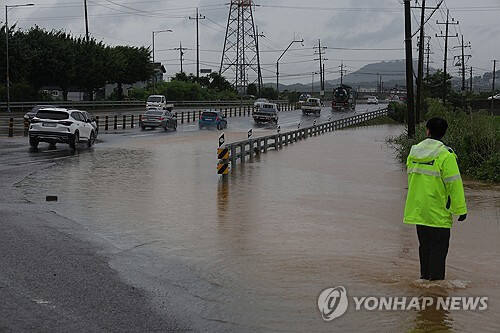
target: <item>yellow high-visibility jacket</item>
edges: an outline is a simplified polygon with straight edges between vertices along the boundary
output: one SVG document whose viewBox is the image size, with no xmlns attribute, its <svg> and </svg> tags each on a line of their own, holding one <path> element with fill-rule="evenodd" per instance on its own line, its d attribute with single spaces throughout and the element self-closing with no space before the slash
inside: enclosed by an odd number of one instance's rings
<svg viewBox="0 0 500 333">
<path fill-rule="evenodd" d="M 451 228 L 453 222 L 452 215 L 462 215 L 467 213 L 464 191 L 455 153 L 440 141 L 428 138 L 413 146 L 407 159 L 408 191 L 404 214 L 404 223 L 446 228 Z"/>
</svg>

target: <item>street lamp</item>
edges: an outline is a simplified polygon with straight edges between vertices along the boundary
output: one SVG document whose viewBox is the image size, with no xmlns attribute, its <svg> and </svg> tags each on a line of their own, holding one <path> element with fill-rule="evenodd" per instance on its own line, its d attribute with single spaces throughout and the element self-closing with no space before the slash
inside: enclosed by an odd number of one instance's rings
<svg viewBox="0 0 500 333">
<path fill-rule="evenodd" d="M 156 80 L 155 63 L 155 35 L 164 32 L 174 32 L 170 29 L 168 29 L 164 30 L 152 31 L 152 51 L 153 69 L 153 94 L 155 94 L 156 88 Z"/>
<path fill-rule="evenodd" d="M 293 40 L 280 56 L 277 60 L 276 65 L 276 88 L 278 96 L 279 98 L 279 62 L 284 55 L 294 43 L 302 43 L 305 41 L 302 39 L 300 40 Z"/>
<path fill-rule="evenodd" d="M 11 113 L 10 106 L 10 87 L 9 66 L 9 34 L 10 32 L 8 24 L 8 12 L 9 8 L 25 7 L 34 6 L 33 2 L 28 4 L 12 5 L 5 5 L 5 24 L 6 46 L 6 80 L 7 102 L 7 111 Z"/>
</svg>

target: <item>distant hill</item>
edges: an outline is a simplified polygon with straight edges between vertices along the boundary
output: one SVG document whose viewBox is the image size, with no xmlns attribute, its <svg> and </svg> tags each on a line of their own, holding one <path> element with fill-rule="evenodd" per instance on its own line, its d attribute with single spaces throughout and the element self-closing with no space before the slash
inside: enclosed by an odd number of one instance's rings
<svg viewBox="0 0 500 333">
<path fill-rule="evenodd" d="M 348 72 L 344 77 L 344 83 L 355 87 L 374 88 L 378 86 L 379 74 L 382 78 L 384 87 L 405 86 L 406 84 L 406 69 L 405 60 L 394 60 L 390 61 L 384 61 L 365 65 L 362 68 L 351 73 Z M 295 83 L 297 84 L 285 85 L 280 85 L 280 90 L 299 91 L 304 91 L 309 92 L 311 89 L 311 85 L 307 84 Z M 329 80 L 325 82 L 325 90 L 330 90 L 336 87 L 340 84 L 340 79 L 333 80 Z M 319 81 L 315 83 L 315 90 L 319 91 Z M 414 62 L 414 69 L 416 72 L 417 66 L 417 62 Z M 435 70 L 431 68 L 431 72 L 435 72 Z M 273 87 L 276 85 L 268 84 Z"/>
</svg>

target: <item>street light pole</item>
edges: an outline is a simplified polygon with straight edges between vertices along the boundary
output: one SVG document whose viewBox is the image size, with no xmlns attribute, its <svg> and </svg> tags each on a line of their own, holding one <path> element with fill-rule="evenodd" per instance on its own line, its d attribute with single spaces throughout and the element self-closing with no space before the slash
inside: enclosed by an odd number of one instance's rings
<svg viewBox="0 0 500 333">
<path fill-rule="evenodd" d="M 10 107 L 10 88 L 9 67 L 9 36 L 8 15 L 8 7 L 6 4 L 5 9 L 5 24 L 6 44 L 6 84 L 7 104 L 7 112 L 11 112 Z"/>
<path fill-rule="evenodd" d="M 302 43 L 305 41 L 302 39 L 300 40 L 293 40 L 280 56 L 277 60 L 276 65 L 276 90 L 279 98 L 279 62 L 284 55 L 294 43 Z"/>
<path fill-rule="evenodd" d="M 155 35 L 159 33 L 166 32 L 174 32 L 170 29 L 165 29 L 167 30 L 152 31 L 152 52 L 153 72 L 153 94 L 157 93 L 156 92 L 156 81 L 155 62 Z"/>
<path fill-rule="evenodd" d="M 13 5 L 5 5 L 5 24 L 6 46 L 6 84 L 7 106 L 7 112 L 11 112 L 10 107 L 10 78 L 9 71 L 10 73 L 9 54 L 9 34 L 10 32 L 8 22 L 8 9 L 11 8 L 23 7 L 34 6 L 34 4 L 29 3 L 31 4 Z"/>
</svg>

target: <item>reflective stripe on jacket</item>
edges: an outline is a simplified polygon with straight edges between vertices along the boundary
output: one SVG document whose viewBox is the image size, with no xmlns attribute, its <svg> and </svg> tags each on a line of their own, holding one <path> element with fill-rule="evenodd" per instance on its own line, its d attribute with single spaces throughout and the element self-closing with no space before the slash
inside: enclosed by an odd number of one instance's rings
<svg viewBox="0 0 500 333">
<path fill-rule="evenodd" d="M 407 159 L 408 191 L 404 214 L 404 223 L 424 225 L 433 227 L 452 228 L 452 215 L 462 215 L 467 213 L 464 191 L 462 181 L 454 152 L 440 141 L 428 138 L 413 146 Z"/>
</svg>

